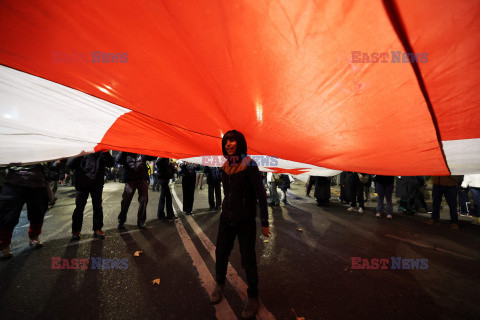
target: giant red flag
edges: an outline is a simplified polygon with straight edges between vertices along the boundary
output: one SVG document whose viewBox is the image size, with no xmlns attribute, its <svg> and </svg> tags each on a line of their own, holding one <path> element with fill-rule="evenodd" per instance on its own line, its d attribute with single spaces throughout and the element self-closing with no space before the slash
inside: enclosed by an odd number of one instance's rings
<svg viewBox="0 0 480 320">
<path fill-rule="evenodd" d="M 266 170 L 286 170 L 329 175 L 337 171 L 323 171 L 319 168 L 392 175 L 442 175 L 480 172 L 480 129 L 479 96 L 480 63 L 476 56 L 479 52 L 480 6 L 478 1 L 393 0 L 343 1 L 213 1 L 209 0 L 169 1 L 10 1 L 0 2 L 0 163 L 32 162 L 72 156 L 101 149 L 121 150 L 175 158 L 188 158 L 221 155 L 221 135 L 232 128 L 245 133 L 250 154 L 274 157 L 281 168 L 265 165 Z"/>
</svg>

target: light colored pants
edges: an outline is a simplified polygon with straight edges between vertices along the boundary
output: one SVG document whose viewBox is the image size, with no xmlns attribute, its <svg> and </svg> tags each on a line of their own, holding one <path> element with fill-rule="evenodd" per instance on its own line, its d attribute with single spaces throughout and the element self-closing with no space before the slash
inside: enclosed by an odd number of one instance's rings
<svg viewBox="0 0 480 320">
<path fill-rule="evenodd" d="M 200 188 L 202 188 L 203 182 L 204 173 L 200 172 L 198 172 L 196 176 L 196 182 L 195 189 Z"/>
<path fill-rule="evenodd" d="M 270 194 L 272 203 L 279 203 L 280 201 L 279 196 L 277 192 L 277 186 L 275 182 L 274 181 L 269 183 Z"/>
</svg>

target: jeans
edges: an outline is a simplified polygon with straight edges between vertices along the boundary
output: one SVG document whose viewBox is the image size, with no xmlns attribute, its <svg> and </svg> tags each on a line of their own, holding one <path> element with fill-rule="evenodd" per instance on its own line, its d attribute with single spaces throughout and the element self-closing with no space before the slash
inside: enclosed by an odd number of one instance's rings
<svg viewBox="0 0 480 320">
<path fill-rule="evenodd" d="M 30 225 L 28 232 L 30 239 L 38 237 L 41 233 L 45 213 L 47 209 L 48 198 L 46 188 L 34 188 L 26 187 L 4 183 L 1 193 L 2 199 L 0 202 L 0 247 L 8 247 L 11 242 L 12 234 L 15 227 L 18 223 L 22 208 L 25 203 L 27 204 L 27 215 Z"/>
<path fill-rule="evenodd" d="M 351 198 L 352 199 L 351 203 L 351 207 L 356 207 L 357 201 L 358 199 L 359 206 L 360 208 L 365 209 L 364 202 L 364 185 L 359 180 L 350 184 Z"/>
<path fill-rule="evenodd" d="M 467 202 L 469 202 L 468 194 L 469 190 L 468 186 L 467 188 L 465 188 L 459 187 L 457 193 L 458 193 L 458 197 L 460 209 L 460 213 L 465 214 L 469 212 L 469 210 L 467 207 Z"/>
<path fill-rule="evenodd" d="M 480 216 L 480 188 L 470 188 L 470 190 L 471 192 L 475 203 L 476 211 L 474 214 L 474 216 Z"/>
<path fill-rule="evenodd" d="M 383 184 L 376 182 L 375 184 L 375 188 L 378 195 L 378 199 L 376 211 L 381 214 L 384 213 L 385 208 L 384 207 L 384 197 L 386 200 L 386 215 L 391 214 L 393 213 L 393 209 L 392 198 L 394 188 L 394 184 Z"/>
<path fill-rule="evenodd" d="M 158 182 L 161 187 L 161 191 L 158 208 L 157 215 L 159 219 L 163 218 L 170 219 L 174 218 L 174 214 L 172 200 L 172 196 L 171 191 L 169 185 L 169 179 L 158 179 Z M 165 217 L 165 213 L 164 209 L 166 206 L 166 210 L 167 214 Z"/>
<path fill-rule="evenodd" d="M 270 194 L 272 203 L 274 204 L 278 204 L 280 201 L 279 196 L 277 192 L 277 186 L 275 181 L 273 181 L 269 183 Z"/>
<path fill-rule="evenodd" d="M 118 222 L 123 224 L 126 220 L 127 213 L 135 191 L 138 189 L 138 195 L 139 207 L 137 215 L 137 224 L 144 223 L 146 220 L 146 211 L 148 200 L 148 180 L 133 180 L 125 182 L 124 192 L 122 196 L 121 207 L 121 211 L 118 217 Z"/>
<path fill-rule="evenodd" d="M 214 208 L 218 209 L 220 206 L 222 201 L 221 198 L 221 183 L 219 180 L 218 182 L 209 184 L 208 187 L 208 196 L 209 204 L 210 208 Z"/>
<path fill-rule="evenodd" d="M 443 194 L 445 197 L 450 210 L 451 223 L 458 223 L 457 204 L 457 186 L 443 186 L 433 185 L 432 193 L 433 203 L 432 213 L 431 218 L 436 222 L 438 222 L 440 217 L 440 206 Z"/>
<path fill-rule="evenodd" d="M 186 179 L 185 176 L 182 180 L 183 203 L 183 211 L 186 213 L 192 213 L 194 200 L 195 186 L 195 179 Z"/>
<path fill-rule="evenodd" d="M 76 206 L 73 213 L 72 218 L 72 232 L 80 232 L 82 228 L 84 208 L 85 208 L 89 194 L 90 194 L 92 199 L 93 215 L 93 230 L 101 230 L 103 226 L 103 216 L 102 199 L 103 185 L 93 185 L 83 189 L 76 189 Z"/>
</svg>

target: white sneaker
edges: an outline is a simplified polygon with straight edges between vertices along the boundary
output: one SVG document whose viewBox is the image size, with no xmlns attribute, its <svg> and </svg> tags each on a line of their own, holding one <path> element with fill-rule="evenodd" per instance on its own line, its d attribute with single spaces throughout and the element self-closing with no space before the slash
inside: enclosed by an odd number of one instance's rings
<svg viewBox="0 0 480 320">
<path fill-rule="evenodd" d="M 350 207 L 349 206 L 348 211 L 354 212 L 352 211 L 356 211 L 358 210 L 354 207 Z"/>
<path fill-rule="evenodd" d="M 359 213 L 363 213 L 364 212 L 363 208 L 359 208 L 358 211 Z"/>
<path fill-rule="evenodd" d="M 377 212 L 376 215 L 377 218 L 381 218 L 381 213 Z"/>
<path fill-rule="evenodd" d="M 388 214 L 387 217 L 387 219 L 392 219 L 392 215 L 390 214 Z"/>
</svg>

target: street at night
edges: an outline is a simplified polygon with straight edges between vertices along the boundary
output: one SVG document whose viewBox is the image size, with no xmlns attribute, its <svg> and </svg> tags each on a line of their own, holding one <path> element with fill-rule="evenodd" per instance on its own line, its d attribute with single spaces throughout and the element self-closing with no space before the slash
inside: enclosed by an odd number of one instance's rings
<svg viewBox="0 0 480 320">
<path fill-rule="evenodd" d="M 173 188 L 174 208 L 179 220 L 162 221 L 155 218 L 160 193 L 149 190 L 146 229 L 136 229 L 137 200 L 135 195 L 129 211 L 125 230 L 117 230 L 117 220 L 124 183 L 112 182 L 105 183 L 103 198 L 105 240 L 93 239 L 91 200 L 86 207 L 81 239 L 71 243 L 71 217 L 75 204 L 75 192 L 72 186 L 59 186 L 57 203 L 47 211 L 41 239 L 45 244 L 43 248 L 32 250 L 28 246 L 26 210 L 22 211 L 21 219 L 15 230 L 11 246 L 14 258 L 0 262 L 0 319 L 6 319 L 237 319 L 246 298 L 246 282 L 237 243 L 233 248 L 223 302 L 213 306 L 209 297 L 215 285 L 215 245 L 220 212 L 208 210 L 206 185 L 203 190 L 196 190 L 193 216 L 187 216 L 181 211 L 182 190 L 178 179 Z M 465 217 L 459 222 L 460 230 L 450 230 L 447 215 L 442 211 L 441 225 L 426 225 L 428 214 L 409 216 L 395 214 L 392 220 L 375 218 L 374 202 L 368 203 L 364 214 L 347 212 L 347 206 L 338 203 L 335 186 L 330 207 L 317 207 L 313 198 L 305 197 L 303 182 L 296 181 L 288 194 L 290 205 L 268 208 L 272 235 L 268 239 L 261 235 L 258 222 L 256 247 L 259 273 L 259 295 L 262 305 L 256 319 L 295 319 L 295 315 L 310 319 L 478 319 L 480 307 L 476 301 L 479 295 L 480 227 L 471 223 L 472 219 Z M 405 259 L 428 259 L 427 268 L 392 269 L 391 257 Z M 367 259 L 389 259 L 386 269 L 355 269 L 365 264 L 352 265 L 352 256 Z M 90 259 L 85 270 L 80 263 L 72 265 L 72 259 Z M 109 259 L 105 265 L 97 264 L 97 258 Z"/>
</svg>

